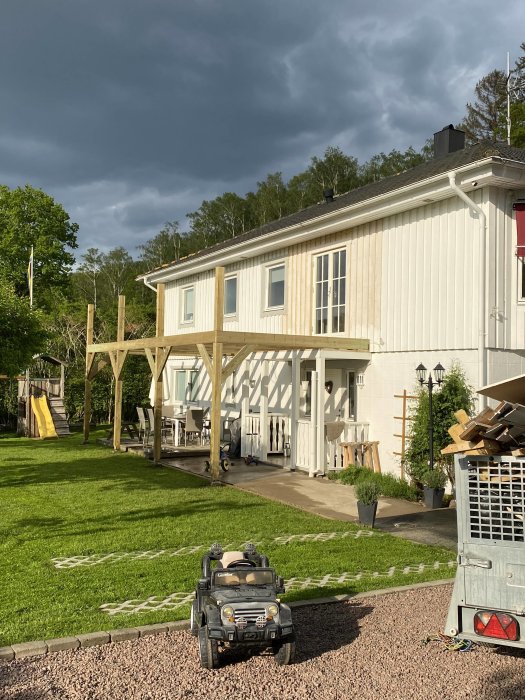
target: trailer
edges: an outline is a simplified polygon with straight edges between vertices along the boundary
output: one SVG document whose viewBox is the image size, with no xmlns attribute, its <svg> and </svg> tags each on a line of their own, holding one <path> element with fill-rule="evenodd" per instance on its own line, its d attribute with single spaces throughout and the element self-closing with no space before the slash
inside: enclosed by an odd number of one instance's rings
<svg viewBox="0 0 525 700">
<path fill-rule="evenodd" d="M 525 459 L 512 456 L 471 456 L 455 455 L 455 470 L 458 529 L 458 564 L 453 592 L 446 623 L 445 634 L 463 639 L 525 649 L 525 542 L 524 537 Z"/>
</svg>

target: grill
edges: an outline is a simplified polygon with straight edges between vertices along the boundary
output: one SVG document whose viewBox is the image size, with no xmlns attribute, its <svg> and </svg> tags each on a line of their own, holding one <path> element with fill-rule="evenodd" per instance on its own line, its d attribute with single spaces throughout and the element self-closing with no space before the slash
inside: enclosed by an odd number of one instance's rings
<svg viewBox="0 0 525 700">
<path fill-rule="evenodd" d="M 469 506 L 468 511 L 468 527 L 472 539 L 524 542 L 524 496 L 525 462 L 512 460 L 497 462 L 485 461 L 469 460 L 467 486 Z"/>
<path fill-rule="evenodd" d="M 234 611 L 236 624 L 242 617 L 248 624 L 254 624 L 259 616 L 266 616 L 266 612 L 264 607 L 254 607 L 236 606 Z"/>
</svg>

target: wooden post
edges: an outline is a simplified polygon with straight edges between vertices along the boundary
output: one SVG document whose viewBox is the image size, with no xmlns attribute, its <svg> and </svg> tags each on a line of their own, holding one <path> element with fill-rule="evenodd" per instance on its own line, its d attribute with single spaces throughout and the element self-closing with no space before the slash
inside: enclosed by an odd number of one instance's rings
<svg viewBox="0 0 525 700">
<path fill-rule="evenodd" d="M 154 461 L 159 461 L 161 457 L 161 434 L 163 387 L 163 370 L 166 359 L 161 351 L 160 347 L 157 346 L 155 355 L 154 394 L 154 426 L 153 453 Z M 165 284 L 159 283 L 157 287 L 156 322 L 156 336 L 158 338 L 164 335 L 165 295 Z"/>
<path fill-rule="evenodd" d="M 114 415 L 113 438 L 113 449 L 120 452 L 121 440 L 122 408 L 122 351 L 115 352 L 116 360 L 114 370 L 115 381 L 114 398 Z M 117 340 L 118 343 L 124 341 L 125 316 L 125 296 L 119 294 L 118 301 Z"/>
<path fill-rule="evenodd" d="M 84 438 L 83 442 L 86 443 L 89 441 L 91 410 L 91 381 L 89 375 L 93 361 L 93 353 L 88 353 L 86 349 L 86 363 L 85 378 L 84 401 L 84 415 L 83 428 Z M 94 326 L 94 305 L 89 303 L 87 310 L 86 342 L 86 346 L 93 344 Z"/>
<path fill-rule="evenodd" d="M 214 317 L 214 325 L 215 339 L 213 343 L 212 352 L 211 395 L 211 403 L 210 422 L 211 426 L 210 451 L 211 478 L 212 482 L 219 480 L 220 468 L 220 434 L 222 379 L 222 361 L 223 345 L 217 340 L 217 334 L 223 330 L 224 296 L 224 267 L 216 267 L 215 272 Z"/>
<path fill-rule="evenodd" d="M 293 351 L 292 360 L 292 385 L 291 408 L 291 420 L 290 441 L 291 445 L 290 464 L 290 469 L 294 471 L 297 464 L 297 443 L 298 425 L 300 406 L 300 398 L 301 384 L 300 379 L 301 359 L 297 351 Z"/>
<path fill-rule="evenodd" d="M 258 457 L 262 462 L 267 460 L 269 441 L 268 396 L 269 388 L 269 364 L 268 360 L 264 359 L 261 364 L 261 374 L 260 409 L 259 415 L 260 425 L 259 429 L 260 441 L 260 445 Z"/>
</svg>

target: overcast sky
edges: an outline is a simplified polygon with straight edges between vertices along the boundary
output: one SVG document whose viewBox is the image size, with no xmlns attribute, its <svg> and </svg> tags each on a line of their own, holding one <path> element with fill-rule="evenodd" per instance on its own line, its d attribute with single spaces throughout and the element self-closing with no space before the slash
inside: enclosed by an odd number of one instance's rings
<svg viewBox="0 0 525 700">
<path fill-rule="evenodd" d="M 508 50 L 513 64 L 525 39 L 523 0 L 438 0 L 222 0 L 0 0 L 0 182 L 11 187 L 33 185 L 52 195 L 79 225 L 79 255 L 91 246 L 106 251 L 122 244 L 136 258 L 138 245 L 157 234 L 166 221 L 178 220 L 187 229 L 186 213 L 197 210 L 202 201 L 232 190 L 243 196 L 270 172 L 281 171 L 286 179 L 307 168 L 311 155 L 322 156 L 327 146 L 338 146 L 361 162 L 382 151 L 421 147 L 429 136 L 449 123 L 460 122 L 477 81 L 494 68 L 505 69 Z"/>
</svg>

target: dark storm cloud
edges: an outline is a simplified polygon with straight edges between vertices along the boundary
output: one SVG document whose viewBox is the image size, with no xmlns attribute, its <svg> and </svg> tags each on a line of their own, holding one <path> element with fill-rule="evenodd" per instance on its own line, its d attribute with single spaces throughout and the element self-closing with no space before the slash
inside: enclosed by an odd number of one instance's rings
<svg viewBox="0 0 525 700">
<path fill-rule="evenodd" d="M 280 169 L 287 178 L 305 168 L 312 155 L 321 155 L 328 145 L 336 145 L 362 161 L 379 152 L 421 146 L 433 132 L 462 118 L 476 81 L 494 67 L 504 68 L 507 49 L 516 57 L 522 40 L 521 1 L 510 0 L 503 11 L 486 0 L 459 3 L 448 0 L 433 4 L 412 0 L 334 0 L 327 4 L 304 0 L 3 0 L 0 17 L 0 96 L 0 180 L 12 186 L 28 182 L 54 195 L 80 224 L 80 248 L 125 246 L 130 250 L 159 231 L 166 220 L 183 220 L 186 213 L 225 191 L 247 192 L 269 173 Z"/>
</svg>

